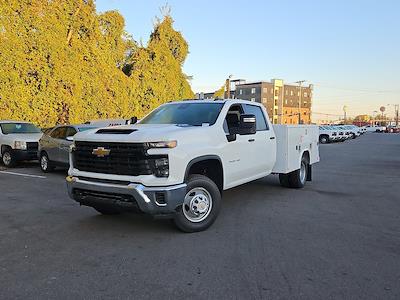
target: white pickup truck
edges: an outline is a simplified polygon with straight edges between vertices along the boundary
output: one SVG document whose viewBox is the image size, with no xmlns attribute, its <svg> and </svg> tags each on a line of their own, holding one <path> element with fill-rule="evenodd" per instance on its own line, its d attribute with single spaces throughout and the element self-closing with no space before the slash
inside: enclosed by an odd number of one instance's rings
<svg viewBox="0 0 400 300">
<path fill-rule="evenodd" d="M 30 160 L 37 160 L 38 146 L 38 142 L 42 135 L 41 130 L 31 123 L 18 121 L 8 121 L 4 120 L 0 122 L 0 156 L 3 163 L 6 167 L 14 167 L 19 161 Z"/>
<path fill-rule="evenodd" d="M 192 100 L 194 101 L 173 102 L 160 106 L 135 125 L 131 125 L 91 130 L 77 134 L 71 147 L 69 175 L 66 180 L 70 197 L 83 205 L 92 207 L 102 214 L 116 214 L 127 211 L 137 211 L 147 213 L 157 217 L 171 217 L 181 231 L 190 232 L 205 230 L 214 222 L 220 210 L 223 191 L 266 176 L 273 173 L 278 174 L 281 184 L 286 187 L 301 188 L 311 179 L 311 165 L 319 161 L 318 140 L 319 136 L 318 127 L 311 125 L 290 126 L 282 125 L 272 126 L 264 107 L 260 104 L 242 100 L 230 100 L 212 101 Z"/>
</svg>

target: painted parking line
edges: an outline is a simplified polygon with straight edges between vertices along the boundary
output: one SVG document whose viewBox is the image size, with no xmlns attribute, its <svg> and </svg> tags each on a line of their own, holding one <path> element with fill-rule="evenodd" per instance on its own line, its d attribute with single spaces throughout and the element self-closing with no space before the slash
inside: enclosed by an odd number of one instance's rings
<svg viewBox="0 0 400 300">
<path fill-rule="evenodd" d="M 7 171 L 0 171 L 0 174 L 5 174 L 19 176 L 35 178 L 47 179 L 46 178 L 45 176 L 35 175 L 20 173 L 11 172 Z"/>
</svg>

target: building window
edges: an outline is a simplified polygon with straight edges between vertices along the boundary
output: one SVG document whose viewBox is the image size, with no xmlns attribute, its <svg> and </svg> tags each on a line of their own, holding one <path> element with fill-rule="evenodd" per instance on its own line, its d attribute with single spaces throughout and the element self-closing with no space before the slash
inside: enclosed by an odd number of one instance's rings
<svg viewBox="0 0 400 300">
<path fill-rule="evenodd" d="M 293 91 L 290 91 L 290 95 L 293 96 Z"/>
<path fill-rule="evenodd" d="M 267 98 L 262 98 L 262 102 L 265 103 L 267 103 Z"/>
<path fill-rule="evenodd" d="M 276 88 L 275 93 L 276 98 L 278 96 L 278 92 L 279 92 Z"/>
<path fill-rule="evenodd" d="M 304 97 L 307 97 L 308 96 L 307 92 L 304 92 Z"/>
<path fill-rule="evenodd" d="M 288 103 L 288 99 L 285 99 L 285 105 L 289 104 Z"/>
<path fill-rule="evenodd" d="M 255 98 L 251 98 L 251 101 L 254 102 L 255 102 Z"/>
<path fill-rule="evenodd" d="M 297 96 L 299 97 L 300 96 L 300 92 L 297 92 Z"/>
<path fill-rule="evenodd" d="M 288 90 L 286 90 L 285 93 L 285 95 L 288 95 Z"/>
<path fill-rule="evenodd" d="M 268 89 L 267 88 L 263 88 L 263 92 L 266 93 L 268 92 Z"/>
<path fill-rule="evenodd" d="M 273 94 L 273 89 L 270 90 L 271 94 Z"/>
<path fill-rule="evenodd" d="M 241 88 L 239 91 L 240 96 L 241 95 L 243 94 L 243 90 Z"/>
<path fill-rule="evenodd" d="M 252 88 L 251 91 L 252 94 L 255 94 L 256 92 L 256 88 Z"/>
</svg>

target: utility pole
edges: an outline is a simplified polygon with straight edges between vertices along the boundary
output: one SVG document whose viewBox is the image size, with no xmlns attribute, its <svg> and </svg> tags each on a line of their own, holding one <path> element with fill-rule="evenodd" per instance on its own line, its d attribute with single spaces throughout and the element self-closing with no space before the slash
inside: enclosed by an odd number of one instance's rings
<svg viewBox="0 0 400 300">
<path fill-rule="evenodd" d="M 233 75 L 229 75 L 229 76 L 226 80 L 226 86 L 225 91 L 226 89 L 225 99 L 230 99 L 231 82 L 231 77 L 232 79 Z"/>
<path fill-rule="evenodd" d="M 296 82 L 299 86 L 299 95 L 298 112 L 298 124 L 301 124 L 301 109 L 302 93 L 302 84 L 307 81 L 305 80 L 301 80 Z"/>
</svg>

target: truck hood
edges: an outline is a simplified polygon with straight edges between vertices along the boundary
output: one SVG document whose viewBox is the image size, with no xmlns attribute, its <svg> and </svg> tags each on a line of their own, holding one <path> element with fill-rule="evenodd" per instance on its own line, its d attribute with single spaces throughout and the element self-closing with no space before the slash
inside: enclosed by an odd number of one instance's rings
<svg viewBox="0 0 400 300">
<path fill-rule="evenodd" d="M 8 140 L 18 141 L 31 142 L 38 142 L 42 136 L 44 134 L 42 133 L 32 133 L 24 134 L 20 133 L 22 134 L 8 134 L 3 136 Z"/>
<path fill-rule="evenodd" d="M 116 126 L 96 129 L 78 133 L 74 137 L 74 141 L 87 141 L 110 142 L 150 142 L 163 141 L 176 140 L 187 135 L 196 134 L 197 131 L 202 130 L 208 126 L 193 126 L 162 124 L 139 124 L 132 125 Z M 112 132 L 114 131 L 121 131 L 118 133 Z M 129 131 L 133 129 L 133 133 Z M 110 134 L 106 132 L 110 130 Z"/>
</svg>

